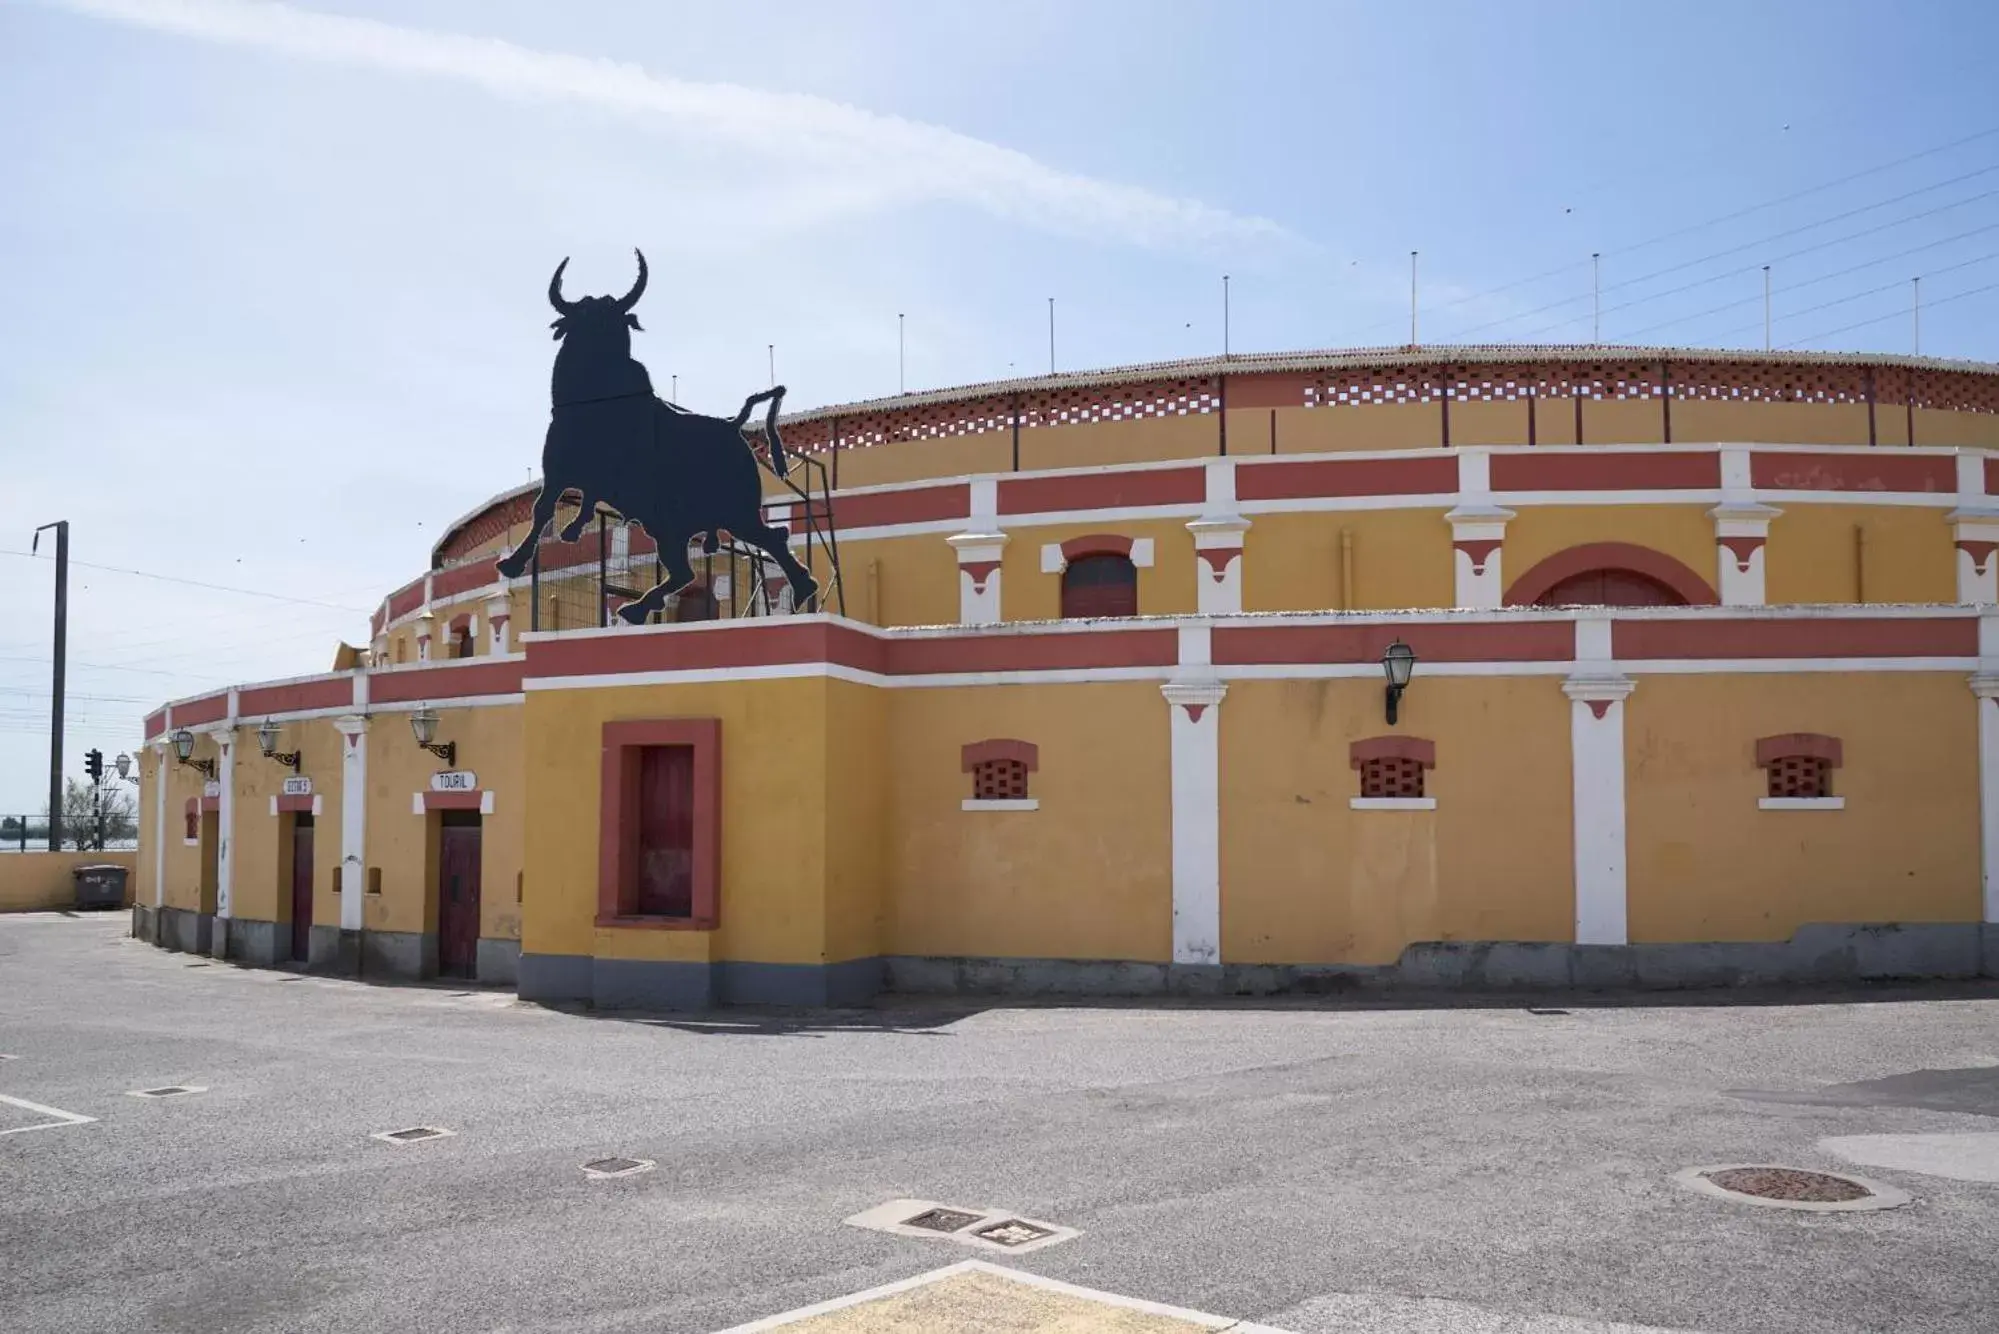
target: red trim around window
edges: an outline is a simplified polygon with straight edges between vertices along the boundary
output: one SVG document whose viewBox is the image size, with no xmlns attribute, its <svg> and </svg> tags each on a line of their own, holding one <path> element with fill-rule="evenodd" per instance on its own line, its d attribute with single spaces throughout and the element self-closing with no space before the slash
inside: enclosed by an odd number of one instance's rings
<svg viewBox="0 0 1999 1334">
<path fill-rule="evenodd" d="M 995 760 L 1013 760 L 1021 762 L 1030 773 L 1038 770 L 1038 748 L 1032 743 L 1010 739 L 990 739 L 964 745 L 961 750 L 961 772 L 972 772 L 977 765 Z"/>
<path fill-rule="evenodd" d="M 1131 537 L 1114 534 L 1092 534 L 1071 539 L 1062 543 L 1061 548 L 1065 564 L 1074 562 L 1086 556 L 1113 555 L 1130 559 L 1134 541 Z"/>
<path fill-rule="evenodd" d="M 1435 744 L 1432 740 L 1403 736 L 1381 736 L 1355 741 L 1350 744 L 1350 767 L 1358 770 L 1369 760 L 1394 759 L 1416 762 L 1426 769 L 1435 767 Z"/>
<path fill-rule="evenodd" d="M 1689 605 L 1717 605 L 1720 601 L 1712 586 L 1688 566 L 1661 552 L 1633 544 L 1612 542 L 1577 545 L 1549 556 L 1521 575 L 1507 590 L 1503 601 L 1508 605 L 1532 605 L 1557 584 L 1575 576 L 1599 569 L 1621 569 L 1644 575 L 1672 589 Z"/>
<path fill-rule="evenodd" d="M 1756 743 L 1756 762 L 1759 767 L 1767 767 L 1783 759 L 1798 758 L 1810 758 L 1822 761 L 1834 767 L 1841 767 L 1843 760 L 1843 747 L 1840 738 L 1821 734 L 1793 733 L 1759 738 Z"/>
<path fill-rule="evenodd" d="M 664 929 L 713 930 L 719 919 L 720 769 L 720 719 L 689 718 L 604 723 L 603 727 L 600 808 L 598 926 Z M 694 803 L 692 863 L 692 912 L 686 919 L 632 914 L 638 888 L 639 774 L 641 750 L 646 746 L 688 745 L 693 751 Z"/>
</svg>

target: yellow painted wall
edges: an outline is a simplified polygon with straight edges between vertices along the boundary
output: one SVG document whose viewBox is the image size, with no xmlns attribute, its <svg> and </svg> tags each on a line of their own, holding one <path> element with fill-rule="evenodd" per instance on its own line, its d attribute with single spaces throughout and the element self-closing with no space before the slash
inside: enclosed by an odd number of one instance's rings
<svg viewBox="0 0 1999 1334">
<path fill-rule="evenodd" d="M 1674 442 L 1757 442 L 1867 446 L 1868 442 L 1867 405 L 1861 404 L 1766 403 L 1748 404 L 1709 400 L 1686 401 L 1675 400 L 1672 406 L 1672 430 Z M 1879 408 L 1877 421 L 1878 443 L 1902 443 L 1901 408 Z M 1890 428 L 1897 434 L 1890 441 Z"/>
<path fill-rule="evenodd" d="M 1097 466 L 1168 459 L 1216 457 L 1219 453 L 1219 423 L 1215 414 L 1205 414 L 1022 429 L 1020 436 L 1020 469 L 1024 471 Z"/>
<path fill-rule="evenodd" d="M 1780 506 L 1783 513 L 1772 522 L 1765 550 L 1766 600 L 1772 604 L 1848 602 L 1954 602 L 1956 598 L 1956 552 L 1951 526 L 1942 518 L 1945 511 L 1926 507 L 1871 505 L 1791 505 Z M 1856 542 L 1856 532 L 1865 533 L 1864 547 Z"/>
<path fill-rule="evenodd" d="M 1279 408 L 1278 443 L 1281 454 L 1439 448 L 1442 444 L 1441 412 L 1438 404 L 1387 404 L 1313 408 Z"/>
<path fill-rule="evenodd" d="M 838 458 L 838 486 L 843 489 L 985 473 L 1004 472 L 1012 470 L 1012 438 L 1010 428 L 967 436 L 891 442 L 859 449 L 843 447 Z M 766 491 L 776 488 L 775 494 L 789 494 L 782 483 L 766 474 Z M 1023 450 L 1028 432 L 1023 431 Z M 794 478 L 804 486 L 804 477 Z"/>
<path fill-rule="evenodd" d="M 1806 673 L 1790 675 L 1697 675 L 1644 677 L 1626 704 L 1629 930 L 1633 941 L 1777 941 L 1809 922 L 1977 922 L 1981 911 L 1975 701 L 1959 673 L 1874 675 Z M 1844 765 L 1833 772 L 1833 791 L 1848 802 L 1843 811 L 1762 811 L 1756 803 L 1767 791 L 1765 774 L 1754 762 L 1755 741 L 1762 736 L 1801 731 L 1837 735 L 1843 742 Z"/>
<path fill-rule="evenodd" d="M 412 795 L 426 790 L 441 761 L 416 746 L 403 713 L 376 714 L 370 723 L 367 773 L 370 806 L 366 832 L 366 866 L 379 872 L 380 893 L 364 894 L 363 929 L 418 933 L 436 930 L 436 816 L 414 814 Z M 528 793 L 522 779 L 521 706 L 504 705 L 478 708 L 439 708 L 438 739 L 457 743 L 456 768 L 476 773 L 482 790 L 494 791 L 494 813 L 482 821 L 481 936 L 510 938 L 518 932 L 517 882 L 522 870 L 522 837 Z"/>
<path fill-rule="evenodd" d="M 831 961 L 877 956 L 885 952 L 891 932 L 890 809 L 889 700 L 892 692 L 842 681 L 827 682 L 825 725 L 826 958 Z"/>
<path fill-rule="evenodd" d="M 941 533 L 863 541 L 841 540 L 841 570 L 847 581 L 847 615 L 881 625 L 931 625 L 956 623 L 959 612 L 959 580 L 957 554 Z M 871 610 L 867 605 L 867 567 L 870 562 L 879 562 L 875 604 Z M 1013 540 L 1017 544 L 1025 539 L 1017 534 Z"/>
<path fill-rule="evenodd" d="M 214 912 L 213 888 L 203 892 L 203 848 L 185 841 L 185 809 L 188 799 L 201 797 L 205 778 L 194 769 L 178 763 L 170 750 L 167 763 L 166 833 L 164 862 L 166 891 L 163 906 L 194 912 Z M 193 758 L 214 758 L 216 751 L 206 736 L 199 737 Z M 141 801 L 150 806 L 154 798 L 150 788 L 142 790 Z M 150 861 L 151 844 L 142 842 L 141 853 Z"/>
<path fill-rule="evenodd" d="M 1341 607 L 1342 529 L 1352 534 L 1352 610 L 1450 606 L 1456 600 L 1450 525 L 1443 519 L 1445 508 L 1327 513 L 1284 513 L 1255 515 L 1244 540 L 1243 572 L 1244 608 L 1249 611 L 1318 610 Z"/>
<path fill-rule="evenodd" d="M 1171 944 L 1170 718 L 1156 682 L 889 691 L 886 787 L 890 794 L 887 857 L 893 884 L 892 951 L 898 955 L 1167 960 Z M 1036 811 L 964 811 L 972 777 L 961 772 L 961 747 L 969 742 L 1000 738 L 1025 740 L 1037 745 L 1039 769 L 1028 780 Z"/>
<path fill-rule="evenodd" d="M 1568 702 L 1553 678 L 1432 678 L 1407 693 L 1396 733 L 1433 740 L 1438 764 L 1426 777 L 1426 794 L 1437 798 L 1436 811 L 1354 811 L 1348 802 L 1360 789 L 1348 755 L 1352 741 L 1387 734 L 1379 683 L 1371 680 L 1233 683 L 1221 708 L 1223 954 L 1231 962 L 1392 964 L 1409 943 L 1428 940 L 1563 940 L 1573 938 Z"/>
<path fill-rule="evenodd" d="M 1917 407 L 1915 413 L 1915 443 L 1922 446 L 1946 446 L 1999 448 L 1999 414 L 1963 413 Z M 1906 416 L 1906 409 L 1894 410 L 1893 415 Z M 1882 416 L 1890 415 L 1890 410 L 1884 410 Z"/>
<path fill-rule="evenodd" d="M 0 852 L 0 913 L 72 909 L 76 902 L 73 871 L 77 866 L 110 864 L 127 867 L 127 904 L 133 901 L 137 854 L 131 851 L 31 852 Z"/>
<path fill-rule="evenodd" d="M 1649 548 L 1683 562 L 1712 589 L 1718 577 L 1714 524 L 1703 505 L 1630 505 L 1596 506 L 1521 506 L 1506 528 L 1502 559 L 1502 579 L 1508 587 L 1547 557 L 1578 544 L 1616 542 Z M 1444 526 L 1448 551 L 1448 524 Z"/>
<path fill-rule="evenodd" d="M 1082 536 L 1106 533 L 1154 540 L 1154 565 L 1138 569 L 1138 609 L 1141 616 L 1193 613 L 1198 598 L 1193 537 L 1182 520 L 1168 519 L 1097 524 L 1063 524 L 1009 529 L 1010 540 L 1002 552 L 1001 616 L 1008 621 L 1055 619 L 1061 616 L 1061 575 L 1042 572 L 1042 547 Z M 884 588 L 899 575 L 895 569 L 886 569 L 882 577 Z M 956 577 L 956 553 L 946 546 L 951 572 Z M 957 620 L 955 586 L 949 621 Z"/>
<path fill-rule="evenodd" d="M 532 692 L 525 707 L 527 794 L 537 817 L 526 828 L 527 893 L 522 932 L 523 951 L 540 954 L 588 955 L 604 935 L 618 938 L 621 957 L 683 959 L 691 949 L 713 949 L 717 957 L 764 962 L 820 963 L 826 961 L 827 808 L 827 680 L 804 678 L 745 682 Z M 606 721 L 709 717 L 721 719 L 722 825 L 720 924 L 706 947 L 675 938 L 699 933 L 642 929 L 596 930 L 602 723 Z"/>
<path fill-rule="evenodd" d="M 1526 445 L 1528 441 L 1528 403 L 1524 400 L 1483 402 L 1477 401 L 1453 402 L 1450 409 L 1451 443 L 1453 447 L 1473 445 Z"/>
</svg>

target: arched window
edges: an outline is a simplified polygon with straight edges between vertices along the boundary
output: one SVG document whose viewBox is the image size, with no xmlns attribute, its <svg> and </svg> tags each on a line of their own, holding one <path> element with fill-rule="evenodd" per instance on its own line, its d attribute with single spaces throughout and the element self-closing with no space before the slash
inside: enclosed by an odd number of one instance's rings
<svg viewBox="0 0 1999 1334">
<path fill-rule="evenodd" d="M 1138 612 L 1136 567 L 1128 556 L 1116 554 L 1092 554 L 1078 557 L 1068 563 L 1062 574 L 1061 597 L 1061 615 L 1065 618 L 1136 616 Z"/>
<path fill-rule="evenodd" d="M 1634 544 L 1602 541 L 1570 547 L 1545 558 L 1515 580 L 1504 594 L 1507 606 L 1667 606 L 1716 605 L 1719 600 L 1712 586 L 1685 564 L 1664 553 Z"/>
<path fill-rule="evenodd" d="M 1582 572 L 1559 581 L 1536 598 L 1534 606 L 1687 606 L 1685 597 L 1661 581 L 1635 571 L 1613 568 L 1601 568 Z"/>
</svg>

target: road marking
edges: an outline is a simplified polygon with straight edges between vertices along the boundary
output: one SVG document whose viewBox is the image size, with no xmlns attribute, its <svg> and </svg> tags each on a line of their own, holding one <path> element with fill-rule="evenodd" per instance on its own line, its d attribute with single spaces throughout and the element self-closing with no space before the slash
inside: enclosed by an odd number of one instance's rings
<svg viewBox="0 0 1999 1334">
<path fill-rule="evenodd" d="M 53 1120 L 0 1130 L 0 1135 L 95 1122 L 97 1118 L 67 1111 L 6 1095 L 0 1095 L 0 1102 L 34 1113 L 54 1118 Z"/>
<path fill-rule="evenodd" d="M 1030 1314 L 1049 1318 L 1033 1327 L 1019 1319 L 1002 1327 L 1084 1329 L 1098 1327 L 1102 1316 L 1113 1310 L 1128 1314 L 1115 1328 L 1137 1334 L 1175 1334 L 1179 1331 L 1226 1331 L 1230 1334 L 1286 1334 L 1274 1327 L 1089 1289 L 983 1261 L 967 1260 L 935 1271 L 729 1328 L 720 1334 L 760 1334 L 792 1326 L 833 1334 L 856 1334 L 874 1327 L 915 1328 L 905 1321 L 877 1324 L 871 1317 L 915 1317 L 937 1334 L 965 1334 L 994 1327 L 994 1314 L 1024 1317 Z M 859 1313 L 850 1321 L 841 1314 L 871 1303 L 884 1303 L 873 1313 Z M 919 1291 L 940 1284 L 932 1295 Z M 1099 1321 L 1084 1324 L 1094 1313 Z"/>
</svg>

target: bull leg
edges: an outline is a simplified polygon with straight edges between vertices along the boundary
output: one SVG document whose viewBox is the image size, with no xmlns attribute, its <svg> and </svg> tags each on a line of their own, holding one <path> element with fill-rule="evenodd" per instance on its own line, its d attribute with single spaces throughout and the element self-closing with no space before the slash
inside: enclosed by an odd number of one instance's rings
<svg viewBox="0 0 1999 1334">
<path fill-rule="evenodd" d="M 581 497 L 578 514 L 562 531 L 560 540 L 566 543 L 575 543 L 579 540 L 590 523 L 594 521 L 599 501 L 598 497 L 586 491 Z"/>
<path fill-rule="evenodd" d="M 527 570 L 529 562 L 538 546 L 543 532 L 552 520 L 562 488 L 546 481 L 535 501 L 530 530 L 523 542 L 511 553 L 497 564 L 498 573 L 507 578 L 517 578 Z"/>
<path fill-rule="evenodd" d="M 686 552 L 692 535 L 684 532 L 669 538 L 661 538 L 658 543 L 660 558 L 666 569 L 666 577 L 636 600 L 621 607 L 618 614 L 627 624 L 640 625 L 663 607 L 666 597 L 690 585 L 695 578 Z"/>
<path fill-rule="evenodd" d="M 818 584 L 811 574 L 791 553 L 788 542 L 789 534 L 786 528 L 759 522 L 730 530 L 734 534 L 771 557 L 783 571 L 793 591 L 793 608 L 800 612 L 820 610 L 817 601 Z"/>
</svg>

